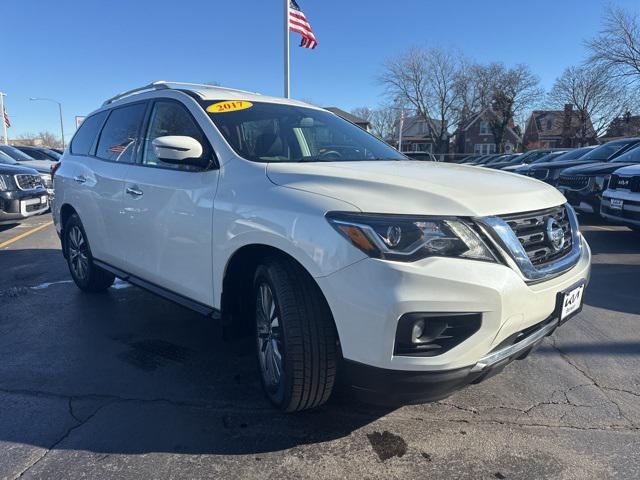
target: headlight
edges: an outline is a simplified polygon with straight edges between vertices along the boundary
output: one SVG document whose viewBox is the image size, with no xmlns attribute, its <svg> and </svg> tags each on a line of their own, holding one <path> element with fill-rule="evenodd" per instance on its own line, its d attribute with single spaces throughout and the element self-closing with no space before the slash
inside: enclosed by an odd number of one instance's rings
<svg viewBox="0 0 640 480">
<path fill-rule="evenodd" d="M 609 181 L 610 175 L 604 175 L 602 176 L 596 176 L 594 180 L 595 186 L 598 191 L 602 191 L 606 189 Z"/>
<path fill-rule="evenodd" d="M 330 212 L 325 216 L 330 224 L 343 236 L 355 246 L 370 256 L 376 258 L 409 262 L 432 256 L 466 258 L 487 261 L 496 261 L 495 256 L 468 222 L 455 218 L 429 217 L 412 217 L 401 215 L 391 215 L 356 213 Z"/>
<path fill-rule="evenodd" d="M 13 190 L 13 181 L 11 177 L 12 176 L 4 175 L 0 175 L 0 191 L 6 191 Z"/>
</svg>

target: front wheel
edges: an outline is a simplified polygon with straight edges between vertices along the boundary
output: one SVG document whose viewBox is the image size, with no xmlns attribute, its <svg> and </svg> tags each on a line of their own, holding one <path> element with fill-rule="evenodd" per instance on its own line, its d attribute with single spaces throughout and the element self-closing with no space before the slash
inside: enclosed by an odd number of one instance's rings
<svg viewBox="0 0 640 480">
<path fill-rule="evenodd" d="M 257 268 L 254 278 L 254 289 L 257 357 L 263 386 L 271 402 L 283 411 L 292 412 L 316 407 L 326 402 L 331 394 L 335 380 L 338 353 L 337 336 L 329 308 L 317 286 L 305 271 L 292 261 L 271 257 Z"/>
<path fill-rule="evenodd" d="M 115 277 L 114 275 L 98 267 L 94 263 L 87 237 L 81 222 L 77 214 L 73 214 L 66 223 L 64 231 L 65 236 L 64 241 L 65 252 L 70 273 L 77 286 L 82 290 L 88 292 L 103 292 L 113 284 Z"/>
</svg>

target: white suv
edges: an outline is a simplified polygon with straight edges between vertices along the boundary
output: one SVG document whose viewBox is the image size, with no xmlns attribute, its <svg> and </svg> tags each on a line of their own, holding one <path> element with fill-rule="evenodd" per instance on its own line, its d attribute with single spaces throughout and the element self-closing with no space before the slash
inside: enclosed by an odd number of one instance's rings
<svg viewBox="0 0 640 480">
<path fill-rule="evenodd" d="M 555 328 L 579 310 L 590 269 L 590 249 L 579 231 L 575 214 L 559 191 L 534 179 L 475 167 L 412 161 L 358 127 L 325 110 L 295 101 L 203 85 L 159 82 L 115 96 L 88 117 L 78 130 L 55 175 L 54 218 L 73 279 L 83 291 L 103 291 L 118 277 L 222 321 L 227 327 L 254 331 L 263 386 L 272 402 L 286 412 L 319 406 L 328 399 L 338 379 L 366 399 L 382 404 L 436 400 L 467 384 L 483 380 L 514 359 L 522 358 Z"/>
</svg>

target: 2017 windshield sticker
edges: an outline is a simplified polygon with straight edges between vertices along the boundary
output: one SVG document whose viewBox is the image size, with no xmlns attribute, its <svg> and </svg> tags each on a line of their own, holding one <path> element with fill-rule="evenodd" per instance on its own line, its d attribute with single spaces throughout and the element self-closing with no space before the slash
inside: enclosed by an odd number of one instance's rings
<svg viewBox="0 0 640 480">
<path fill-rule="evenodd" d="M 213 104 L 207 107 L 207 112 L 214 113 L 224 113 L 247 109 L 253 106 L 253 102 L 238 100 L 240 101 L 224 101 Z"/>
</svg>

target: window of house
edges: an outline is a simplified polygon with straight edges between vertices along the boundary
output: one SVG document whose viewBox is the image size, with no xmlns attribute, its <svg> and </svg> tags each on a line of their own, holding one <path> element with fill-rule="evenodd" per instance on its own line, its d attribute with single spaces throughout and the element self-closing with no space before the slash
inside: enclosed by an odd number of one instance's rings
<svg viewBox="0 0 640 480">
<path fill-rule="evenodd" d="M 496 144 L 494 143 L 486 143 L 482 144 L 475 144 L 474 148 L 474 152 L 475 154 L 484 155 L 492 154 L 496 152 Z"/>
<path fill-rule="evenodd" d="M 489 122 L 487 121 L 481 120 L 483 121 L 480 121 L 479 131 L 481 135 L 486 135 L 490 134 Z"/>
</svg>

